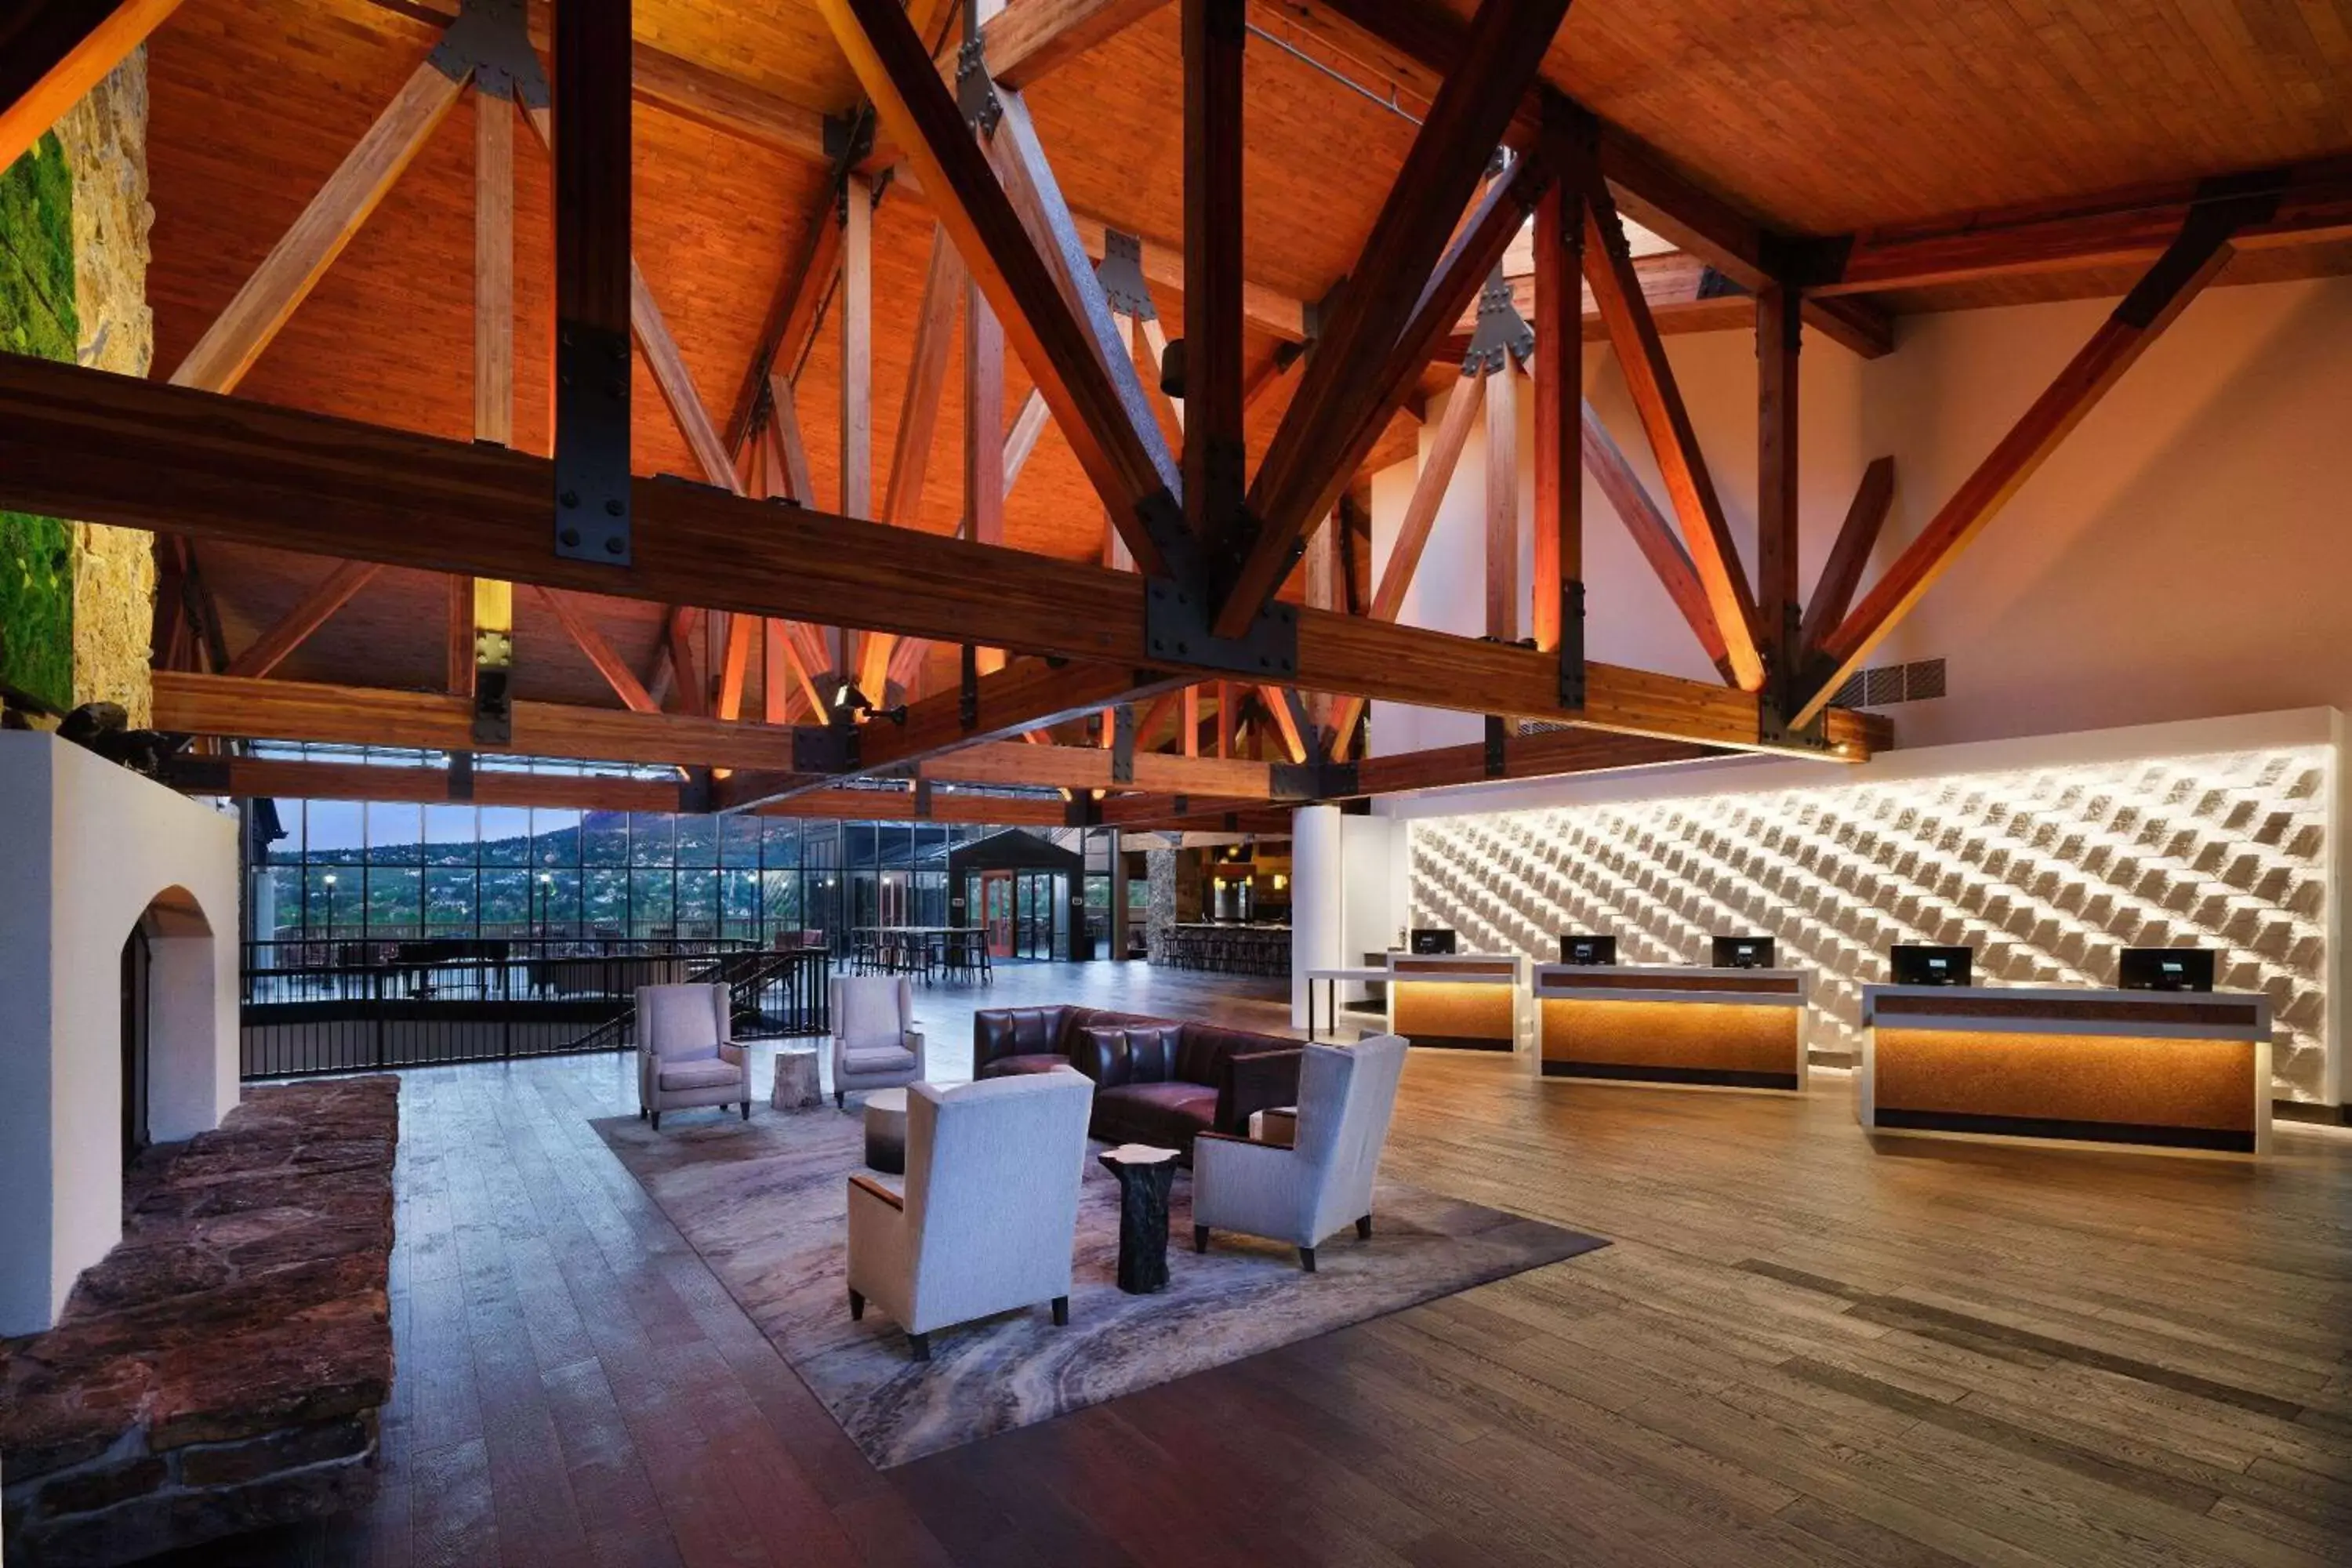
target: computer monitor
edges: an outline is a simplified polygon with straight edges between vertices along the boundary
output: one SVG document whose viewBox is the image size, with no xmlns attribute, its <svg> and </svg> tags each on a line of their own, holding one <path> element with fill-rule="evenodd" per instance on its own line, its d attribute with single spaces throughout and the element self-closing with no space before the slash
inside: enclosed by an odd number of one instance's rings
<svg viewBox="0 0 2352 1568">
<path fill-rule="evenodd" d="M 2118 984 L 2125 990 L 2210 992 L 2215 984 L 2217 956 L 2211 950 L 2186 949 L 2126 948 L 2119 956 Z"/>
<path fill-rule="evenodd" d="M 1416 955 L 1444 955 L 1455 953 L 1457 948 L 1457 932 L 1449 928 L 1414 928 L 1410 933 L 1410 951 Z"/>
<path fill-rule="evenodd" d="M 1562 935 L 1559 938 L 1560 960 L 1563 964 L 1597 966 L 1613 965 L 1617 963 L 1615 937 L 1603 935 Z"/>
<path fill-rule="evenodd" d="M 1890 969 L 1894 984 L 1911 985 L 1941 985 L 1964 986 L 1972 983 L 1972 950 L 1967 947 L 1913 944 L 1896 944 L 1890 949 Z"/>
<path fill-rule="evenodd" d="M 1764 936 L 1718 936 L 1712 939 L 1712 963 L 1718 968 L 1764 969 L 1775 967 L 1776 940 Z"/>
</svg>

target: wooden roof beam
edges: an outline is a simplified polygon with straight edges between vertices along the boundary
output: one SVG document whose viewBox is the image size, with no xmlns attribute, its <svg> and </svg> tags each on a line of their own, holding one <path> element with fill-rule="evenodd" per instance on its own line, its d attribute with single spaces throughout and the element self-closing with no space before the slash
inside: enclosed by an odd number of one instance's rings
<svg viewBox="0 0 2352 1568">
<path fill-rule="evenodd" d="M 789 728 L 617 709 L 516 700 L 511 740 L 504 745 L 487 745 L 473 737 L 471 702 L 446 694 L 158 670 L 154 672 L 155 729 L 238 739 L 485 752 L 647 765 L 678 764 L 789 771 L 793 760 L 793 731 Z"/>
<path fill-rule="evenodd" d="M 1514 147 L 1531 148 L 1540 140 L 1546 118 L 1581 117 L 1594 127 L 1600 167 L 1627 215 L 1753 290 L 1774 276 L 1781 239 L 1739 209 L 1679 174 L 1646 146 L 1540 80 L 1527 89 L 1503 137 Z M 1287 12 L 1301 26 L 1360 51 L 1370 38 L 1379 58 L 1400 68 L 1416 90 L 1426 93 L 1466 56 L 1470 26 L 1431 0 L 1320 0 Z M 1867 302 L 1807 299 L 1804 321 L 1867 358 L 1892 349 L 1891 324 Z"/>
<path fill-rule="evenodd" d="M 537 455 L 384 427 L 24 357 L 0 354 L 0 508 L 452 573 L 458 572 L 658 603 L 698 603 L 732 613 L 797 619 L 818 614 L 856 626 L 1110 666 L 1217 677 L 1210 665 L 1150 657 L 1139 576 L 646 478 L 633 481 L 633 564 L 621 568 L 555 555 L 547 541 L 551 463 Z M 1765 750 L 1753 696 L 1678 679 L 1589 663 L 1585 707 L 1560 705 L 1556 656 L 1314 609 L 1298 610 L 1296 687 Z M 1834 715 L 1831 739 L 1859 758 L 1876 742 L 1872 721 Z M 119 460 L 129 443 L 142 461 Z"/>
<path fill-rule="evenodd" d="M 1067 227 L 1057 195 L 1016 94 L 1003 94 L 1003 116 L 985 153 L 978 144 L 905 14 L 890 0 L 820 0 L 820 7 L 885 124 L 904 147 L 963 258 L 1043 391 L 1058 424 L 1139 562 L 1155 573 L 1167 570 L 1161 549 L 1181 484 L 1131 367 L 1121 380 L 1098 343 L 1108 313 L 1074 310 L 1070 289 L 1092 281 L 1092 270 L 1061 243 L 1041 244 L 1034 226 Z"/>
<path fill-rule="evenodd" d="M 1979 281 L 1988 279 L 2082 268 L 2152 264 L 2174 242 L 2195 206 L 2266 194 L 2277 198 L 2268 216 L 2242 226 L 2231 240 L 2233 250 L 2252 250 L 2352 239 L 2352 157 L 2297 166 L 2252 171 L 2200 180 L 2131 188 L 2060 201 L 1980 211 L 1802 243 L 1799 275 L 1811 298 Z"/>
<path fill-rule="evenodd" d="M 1674 375 L 1632 266 L 1622 228 L 1609 192 L 1598 184 L 1586 193 L 1584 266 L 1631 396 L 1644 428 L 1682 530 L 1683 542 L 1706 595 L 1709 609 L 1727 652 L 1735 682 L 1745 690 L 1760 690 L 1764 681 L 1753 594 Z"/>
<path fill-rule="evenodd" d="M 338 562 L 295 605 L 229 663 L 224 674 L 257 678 L 268 675 L 383 569 L 378 563 L 352 561 Z"/>
<path fill-rule="evenodd" d="M 0 25 L 0 169 L 7 168 L 173 13 L 180 0 L 34 0 L 16 6 Z"/>
<path fill-rule="evenodd" d="M 2171 245 L 1853 610 L 1822 639 L 1817 666 L 1807 674 L 1809 694 L 1798 707 L 1791 722 L 1801 725 L 1827 708 L 1833 695 L 2106 393 L 2231 258 L 2230 235 L 2243 223 L 2265 220 L 2274 211 L 2275 196 L 2256 196 L 2193 206 Z"/>
</svg>

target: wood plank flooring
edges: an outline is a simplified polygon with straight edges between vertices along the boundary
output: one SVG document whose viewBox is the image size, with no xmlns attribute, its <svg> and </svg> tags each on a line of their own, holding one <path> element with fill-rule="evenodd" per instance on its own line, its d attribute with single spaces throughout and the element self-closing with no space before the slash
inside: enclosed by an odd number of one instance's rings
<svg viewBox="0 0 2352 1568">
<path fill-rule="evenodd" d="M 2268 1163 L 1864 1140 L 1842 1074 L 1818 1073 L 1805 1100 L 1537 1082 L 1520 1060 L 1429 1052 L 1410 1061 L 1386 1168 L 1418 1184 L 1615 1237 L 1609 1249 L 887 1472 L 870 1468 L 586 1125 L 634 1107 L 632 1063 L 607 1056 L 407 1073 L 393 1292 L 399 1370 L 386 1419 L 383 1495 L 365 1517 L 249 1539 L 186 1561 L 406 1564 L 1212 1563 L 1455 1564 L 2313 1564 L 2352 1561 L 2352 1134 L 2287 1124 Z M 938 1078 L 967 1075 L 972 1007 L 1061 999 L 1280 1028 L 1280 984 L 1102 965 L 1008 967 L 990 991 L 941 987 L 920 997 Z"/>
</svg>

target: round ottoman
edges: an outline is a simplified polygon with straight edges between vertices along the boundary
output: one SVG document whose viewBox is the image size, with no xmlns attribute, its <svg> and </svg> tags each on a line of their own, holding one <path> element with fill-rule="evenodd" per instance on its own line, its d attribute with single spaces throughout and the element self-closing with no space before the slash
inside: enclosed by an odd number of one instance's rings
<svg viewBox="0 0 2352 1568">
<path fill-rule="evenodd" d="M 905 1173 L 905 1144 L 907 1123 L 907 1091 L 901 1088 L 874 1091 L 866 1098 L 863 1110 L 866 1164 L 871 1169 L 889 1175 Z"/>
</svg>

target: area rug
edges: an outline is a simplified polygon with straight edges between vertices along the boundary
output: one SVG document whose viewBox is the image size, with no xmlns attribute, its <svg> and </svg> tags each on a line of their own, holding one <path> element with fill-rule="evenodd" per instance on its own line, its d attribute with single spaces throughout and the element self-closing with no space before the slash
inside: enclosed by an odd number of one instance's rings
<svg viewBox="0 0 2352 1568">
<path fill-rule="evenodd" d="M 1318 1247 L 1317 1274 L 1303 1273 L 1291 1248 L 1219 1233 L 1206 1257 L 1192 1252 L 1190 1173 L 1178 1172 L 1171 1206 L 1171 1285 L 1164 1293 L 1130 1297 L 1115 1286 L 1119 1205 L 1118 1182 L 1089 1157 L 1082 1188 L 1069 1325 L 1055 1329 L 1044 1305 L 933 1333 L 930 1363 L 912 1363 L 904 1334 L 877 1310 L 853 1323 L 845 1297 L 846 1175 L 864 1167 L 861 1119 L 829 1108 L 786 1113 L 761 1108 L 753 1121 L 674 1116 L 658 1134 L 632 1116 L 595 1121 L 596 1131 L 874 1464 L 884 1468 L 1591 1250 L 1603 1239 L 1393 1183 L 1377 1188 L 1371 1240 L 1345 1230 Z"/>
</svg>

